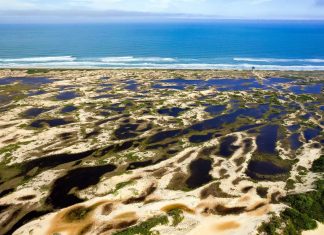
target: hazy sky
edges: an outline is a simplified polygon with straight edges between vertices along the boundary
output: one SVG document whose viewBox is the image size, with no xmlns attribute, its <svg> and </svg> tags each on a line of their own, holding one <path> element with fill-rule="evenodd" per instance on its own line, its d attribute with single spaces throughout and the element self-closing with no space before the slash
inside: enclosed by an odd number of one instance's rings
<svg viewBox="0 0 324 235">
<path fill-rule="evenodd" d="M 324 0 L 0 0 L 0 22 L 20 22 L 38 21 L 42 22 L 51 21 L 103 21 L 111 19 L 130 19 L 134 18 L 143 19 L 153 19 L 196 18 L 212 18 L 251 19 L 324 19 Z"/>
</svg>

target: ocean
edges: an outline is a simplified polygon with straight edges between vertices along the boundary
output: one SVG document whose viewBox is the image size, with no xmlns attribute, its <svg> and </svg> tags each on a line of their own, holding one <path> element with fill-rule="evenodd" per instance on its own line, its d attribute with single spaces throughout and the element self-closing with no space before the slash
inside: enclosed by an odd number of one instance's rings
<svg viewBox="0 0 324 235">
<path fill-rule="evenodd" d="M 314 21 L 303 22 L 296 21 L 215 21 L 213 22 L 180 22 L 158 23 L 120 23 L 98 24 L 52 25 L 0 25 L 0 67 L 7 67 L 14 68 L 19 67 L 80 68 L 95 68 L 99 67 L 112 68 L 157 68 L 200 69 L 248 69 L 252 68 L 270 70 L 324 70 L 324 22 Z"/>
</svg>

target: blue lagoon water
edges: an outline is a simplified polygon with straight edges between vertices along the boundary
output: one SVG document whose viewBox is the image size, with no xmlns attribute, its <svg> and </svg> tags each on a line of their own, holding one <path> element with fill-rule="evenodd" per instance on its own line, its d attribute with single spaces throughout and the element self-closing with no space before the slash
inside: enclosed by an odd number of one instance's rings
<svg viewBox="0 0 324 235">
<path fill-rule="evenodd" d="M 214 21 L 216 22 L 156 23 L 119 23 L 97 24 L 57 25 L 0 25 L 0 67 L 100 67 L 121 68 L 125 67 L 144 68 L 195 68 L 249 69 L 253 66 L 259 69 L 324 70 L 324 22 L 303 22 L 265 21 L 261 22 L 247 21 Z"/>
</svg>

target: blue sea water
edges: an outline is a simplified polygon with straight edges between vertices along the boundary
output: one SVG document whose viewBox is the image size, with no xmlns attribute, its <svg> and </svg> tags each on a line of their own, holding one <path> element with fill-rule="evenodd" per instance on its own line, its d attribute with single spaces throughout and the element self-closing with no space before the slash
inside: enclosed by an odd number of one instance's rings
<svg viewBox="0 0 324 235">
<path fill-rule="evenodd" d="M 301 22 L 295 21 L 215 21 L 211 22 L 128 23 L 57 25 L 0 25 L 0 67 L 81 67 L 138 68 L 178 68 L 201 69 L 211 68 L 228 69 L 250 69 L 254 66 L 258 69 L 324 70 L 324 22 L 316 21 Z"/>
</svg>

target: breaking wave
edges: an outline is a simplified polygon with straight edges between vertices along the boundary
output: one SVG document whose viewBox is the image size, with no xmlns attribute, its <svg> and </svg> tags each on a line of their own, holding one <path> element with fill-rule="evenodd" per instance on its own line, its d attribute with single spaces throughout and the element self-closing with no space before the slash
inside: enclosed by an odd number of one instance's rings
<svg viewBox="0 0 324 235">
<path fill-rule="evenodd" d="M 174 58 L 152 57 L 137 57 L 129 56 L 125 56 L 123 57 L 109 57 L 101 58 L 100 60 L 103 62 L 175 62 L 178 60 Z"/>
<path fill-rule="evenodd" d="M 324 60 L 320 59 L 285 59 L 263 58 L 244 58 L 224 59 L 220 58 L 210 59 L 171 58 L 167 57 L 138 57 L 132 56 L 110 57 L 79 58 L 71 56 L 51 56 L 47 57 L 36 57 L 7 59 L 9 58 L 0 59 L 0 67 L 5 68 L 77 68 L 138 68 L 143 69 L 147 68 L 158 69 L 228 69 L 249 70 L 253 68 L 253 67 L 258 70 L 293 70 L 297 71 L 308 70 L 324 70 Z"/>
<path fill-rule="evenodd" d="M 233 58 L 234 61 L 245 62 L 264 62 L 269 63 L 284 62 L 282 63 L 289 62 L 299 62 L 316 63 L 324 63 L 324 59 L 290 59 L 286 59 L 268 58 Z"/>
<path fill-rule="evenodd" d="M 76 60 L 76 58 L 71 56 L 50 56 L 48 57 L 36 57 L 20 58 L 0 59 L 0 62 L 43 62 L 60 61 L 72 61 Z"/>
<path fill-rule="evenodd" d="M 58 62 L 36 63 L 23 64 L 15 63 L 0 63 L 0 67 L 13 68 L 25 68 L 29 67 L 36 68 L 137 68 L 144 69 L 148 68 L 157 69 L 226 69 L 230 70 L 234 69 L 243 70 L 249 70 L 253 67 L 258 70 L 291 70 L 295 71 L 316 70 L 324 70 L 324 66 L 305 65 L 301 66 L 268 65 L 244 64 L 219 64 L 197 63 L 174 63 L 170 64 L 148 63 L 135 63 L 131 64 L 127 63 L 108 63 L 102 62 L 78 61 L 80 62 L 74 61 L 76 62 Z"/>
</svg>

